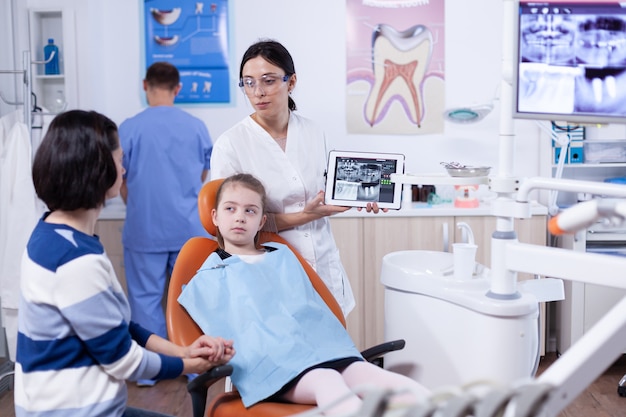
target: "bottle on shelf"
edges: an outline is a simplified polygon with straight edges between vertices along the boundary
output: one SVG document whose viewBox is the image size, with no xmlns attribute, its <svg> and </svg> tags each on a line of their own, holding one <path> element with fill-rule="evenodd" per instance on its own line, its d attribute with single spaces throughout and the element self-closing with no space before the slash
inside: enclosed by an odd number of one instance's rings
<svg viewBox="0 0 626 417">
<path fill-rule="evenodd" d="M 55 75 L 60 74 L 59 63 L 59 51 L 58 47 L 54 43 L 54 39 L 49 37 L 48 43 L 44 48 L 44 60 L 48 62 L 45 63 L 45 75 Z"/>
</svg>

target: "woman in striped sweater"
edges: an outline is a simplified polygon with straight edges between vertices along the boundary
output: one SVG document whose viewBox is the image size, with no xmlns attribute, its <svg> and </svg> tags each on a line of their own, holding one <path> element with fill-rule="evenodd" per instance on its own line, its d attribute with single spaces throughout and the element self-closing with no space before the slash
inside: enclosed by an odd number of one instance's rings
<svg viewBox="0 0 626 417">
<path fill-rule="evenodd" d="M 15 369 L 15 402 L 16 416 L 155 416 L 149 411 L 126 408 L 127 392 L 124 380 L 175 378 L 184 374 L 203 372 L 216 365 L 226 363 L 234 354 L 232 342 L 204 335 L 188 347 L 180 347 L 130 321 L 130 309 L 122 288 L 94 230 L 100 212 L 106 200 L 119 194 L 123 174 L 122 153 L 115 123 L 99 113 L 75 110 L 58 115 L 53 121 L 35 157 L 33 165 L 33 180 L 36 192 L 49 209 L 36 226 L 28 243 L 22 262 L 17 359 Z"/>
</svg>

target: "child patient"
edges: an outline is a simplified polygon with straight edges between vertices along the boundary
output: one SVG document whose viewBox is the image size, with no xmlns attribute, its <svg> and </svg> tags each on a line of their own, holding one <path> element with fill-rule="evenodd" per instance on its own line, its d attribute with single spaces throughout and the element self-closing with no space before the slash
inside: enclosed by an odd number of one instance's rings
<svg viewBox="0 0 626 417">
<path fill-rule="evenodd" d="M 232 381 L 238 390 L 246 407 L 266 399 L 277 401 L 316 405 L 321 408 L 330 407 L 326 415 L 343 415 L 355 413 L 361 407 L 361 398 L 353 392 L 356 387 L 366 385 L 381 388 L 405 389 L 407 393 L 395 397 L 398 402 L 417 402 L 429 393 L 426 389 L 410 378 L 387 371 L 364 360 L 345 329 L 315 290 L 297 258 L 287 246 L 274 242 L 258 246 L 258 234 L 266 219 L 265 210 L 266 194 L 261 182 L 250 174 L 237 174 L 225 179 L 217 192 L 215 208 L 212 212 L 212 219 L 217 228 L 218 249 L 209 256 L 195 276 L 184 289 L 178 300 L 205 333 L 234 340 L 237 346 L 237 355 L 229 362 L 233 367 Z M 341 398 L 347 398 L 334 406 L 330 404 Z"/>
</svg>

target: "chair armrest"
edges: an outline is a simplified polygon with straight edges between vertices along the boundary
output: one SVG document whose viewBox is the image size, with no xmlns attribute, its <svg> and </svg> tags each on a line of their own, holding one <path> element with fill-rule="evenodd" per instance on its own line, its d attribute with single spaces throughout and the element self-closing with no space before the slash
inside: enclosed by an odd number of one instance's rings
<svg viewBox="0 0 626 417">
<path fill-rule="evenodd" d="M 399 340 L 390 341 L 379 344 L 369 348 L 361 352 L 362 356 L 369 362 L 373 362 L 385 354 L 389 352 L 400 350 L 404 348 L 406 343 L 404 339 L 397 339 Z"/>
<path fill-rule="evenodd" d="M 0 375 L 0 382 L 5 378 L 7 378 L 13 376 L 15 372 L 13 371 L 15 370 L 10 370 Z"/>
<path fill-rule="evenodd" d="M 207 389 L 223 378 L 232 374 L 234 368 L 230 365 L 226 364 L 226 365 L 217 366 L 191 380 L 187 385 L 187 389 L 191 396 L 192 402 L 193 417 L 203 417 L 205 412 L 207 397 Z"/>
</svg>

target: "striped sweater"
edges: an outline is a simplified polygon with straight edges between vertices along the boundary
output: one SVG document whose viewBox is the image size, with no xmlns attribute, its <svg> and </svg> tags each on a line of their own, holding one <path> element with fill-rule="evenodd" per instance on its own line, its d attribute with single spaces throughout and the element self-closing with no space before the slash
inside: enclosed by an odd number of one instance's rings
<svg viewBox="0 0 626 417">
<path fill-rule="evenodd" d="M 125 410 L 127 396 L 125 380 L 174 378 L 180 375 L 183 369 L 182 359 L 153 353 L 143 347 L 152 333 L 130 321 L 130 309 L 122 288 L 97 236 L 91 236 L 65 225 L 45 223 L 42 218 L 34 229 L 22 260 L 22 267 L 17 352 L 15 371 L 15 402 L 16 416 L 122 416 Z"/>
</svg>

